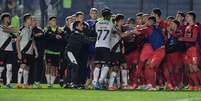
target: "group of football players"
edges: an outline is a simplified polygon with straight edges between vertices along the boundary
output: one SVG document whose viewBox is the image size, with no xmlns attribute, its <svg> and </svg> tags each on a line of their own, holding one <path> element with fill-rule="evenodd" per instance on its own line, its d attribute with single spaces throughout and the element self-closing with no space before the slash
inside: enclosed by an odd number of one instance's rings
<svg viewBox="0 0 201 101">
<path fill-rule="evenodd" d="M 124 89 L 126 90 L 135 89 L 156 90 L 163 89 L 175 90 L 185 88 L 185 87 L 189 90 L 201 90 L 201 27 L 200 23 L 196 21 L 196 15 L 193 11 L 185 12 L 178 11 L 176 16 L 170 16 L 163 20 L 161 10 L 158 8 L 154 8 L 150 14 L 141 12 L 137 13 L 134 19 L 131 17 L 126 20 L 125 14 L 113 14 L 110 8 L 103 8 L 100 12 L 95 8 L 91 8 L 89 12 L 90 19 L 85 21 L 85 14 L 82 12 L 77 12 L 73 15 L 66 17 L 64 26 L 60 28 L 57 24 L 57 17 L 53 16 L 49 17 L 48 25 L 43 29 L 39 28 L 37 18 L 30 14 L 25 14 L 23 17 L 23 23 L 21 28 L 14 28 L 11 24 L 11 15 L 5 12 L 1 14 L 0 39 L 0 82 L 5 85 L 6 88 L 12 88 L 11 82 L 13 77 L 13 73 L 12 69 L 15 67 L 19 68 L 17 75 L 17 88 L 32 88 L 33 86 L 40 88 L 43 75 L 45 75 L 48 86 L 48 88 L 53 88 L 56 79 L 59 82 L 62 88 L 80 88 L 107 89 L 113 91 L 113 90 Z M 2 78 L 4 70 L 5 72 L 5 79 Z M 17 65 L 13 64 L 17 61 Z"/>
</svg>

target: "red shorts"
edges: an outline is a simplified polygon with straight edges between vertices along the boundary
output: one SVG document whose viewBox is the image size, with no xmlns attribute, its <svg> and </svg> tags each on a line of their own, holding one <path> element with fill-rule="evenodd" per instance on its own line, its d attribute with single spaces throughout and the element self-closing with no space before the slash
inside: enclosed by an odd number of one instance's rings
<svg viewBox="0 0 201 101">
<path fill-rule="evenodd" d="M 142 49 L 140 56 L 140 61 L 143 62 L 144 62 L 151 57 L 153 53 L 153 49 L 151 45 L 152 44 L 146 43 L 145 43 Z"/>
<path fill-rule="evenodd" d="M 168 63 L 172 63 L 170 64 L 174 66 L 183 64 L 183 54 L 180 52 L 173 52 L 175 53 L 171 53 L 167 55 L 167 59 Z"/>
<path fill-rule="evenodd" d="M 184 57 L 186 65 L 187 64 L 193 64 L 197 65 L 199 62 L 199 56 L 200 58 L 198 47 L 193 46 L 193 47 L 187 49 Z"/>
<path fill-rule="evenodd" d="M 137 49 L 133 51 L 125 56 L 126 62 L 128 66 L 128 68 L 130 68 L 132 64 L 137 64 L 139 60 L 140 50 L 141 49 Z"/>
<path fill-rule="evenodd" d="M 163 59 L 165 55 L 165 49 L 163 48 L 160 48 L 156 49 L 153 53 L 153 54 L 149 59 L 151 68 L 152 67 L 158 67 Z"/>
</svg>

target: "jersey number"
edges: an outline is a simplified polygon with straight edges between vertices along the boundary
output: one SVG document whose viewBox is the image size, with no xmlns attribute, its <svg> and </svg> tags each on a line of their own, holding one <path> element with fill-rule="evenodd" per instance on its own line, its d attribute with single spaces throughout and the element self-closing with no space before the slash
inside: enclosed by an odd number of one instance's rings
<svg viewBox="0 0 201 101">
<path fill-rule="evenodd" d="M 102 37 L 102 35 L 104 35 L 103 40 L 105 40 L 109 34 L 110 31 L 109 30 L 98 30 L 98 32 L 99 34 L 98 34 L 98 40 L 100 40 L 101 37 Z M 104 34 L 103 34 L 104 33 Z"/>
</svg>

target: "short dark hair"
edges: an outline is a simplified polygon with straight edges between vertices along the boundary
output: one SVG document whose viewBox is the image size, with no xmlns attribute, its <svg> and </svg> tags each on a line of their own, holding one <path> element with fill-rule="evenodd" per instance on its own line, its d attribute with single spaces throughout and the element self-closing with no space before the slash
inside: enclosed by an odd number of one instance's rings
<svg viewBox="0 0 201 101">
<path fill-rule="evenodd" d="M 49 19 L 49 21 L 53 19 L 57 19 L 57 17 L 55 16 L 51 16 Z"/>
<path fill-rule="evenodd" d="M 116 22 L 125 18 L 126 17 L 122 14 L 117 14 L 115 18 L 115 20 Z"/>
<path fill-rule="evenodd" d="M 175 20 L 174 19 L 176 18 L 172 16 L 168 16 L 167 19 Z"/>
<path fill-rule="evenodd" d="M 7 17 L 11 18 L 11 17 L 10 13 L 6 12 L 5 12 L 1 14 L 1 20 L 2 22 L 4 18 Z"/>
<path fill-rule="evenodd" d="M 144 13 L 142 12 L 140 12 L 135 15 L 138 17 L 142 17 Z"/>
<path fill-rule="evenodd" d="M 68 20 L 73 17 L 71 16 L 67 16 L 65 19 L 66 22 Z"/>
<path fill-rule="evenodd" d="M 25 22 L 26 22 L 28 18 L 29 19 L 32 15 L 30 13 L 26 13 L 25 15 L 24 13 L 23 20 Z"/>
<path fill-rule="evenodd" d="M 181 12 L 176 13 L 180 15 L 183 17 L 185 17 L 185 13 Z"/>
<path fill-rule="evenodd" d="M 180 26 L 180 22 L 177 20 L 173 20 L 173 22 L 178 26 L 176 27 Z"/>
<path fill-rule="evenodd" d="M 113 15 L 112 14 L 111 10 L 109 8 L 105 8 L 101 10 L 102 16 L 105 17 Z"/>
<path fill-rule="evenodd" d="M 156 22 L 156 17 L 155 16 L 151 16 L 147 19 L 150 20 L 152 20 L 155 24 Z"/>
<path fill-rule="evenodd" d="M 148 16 L 150 16 L 150 14 L 143 14 L 143 17 Z"/>
<path fill-rule="evenodd" d="M 156 14 L 160 17 L 161 17 L 161 13 L 162 14 L 160 9 L 159 8 L 155 8 L 151 11 L 155 14 Z"/>
<path fill-rule="evenodd" d="M 187 12 L 187 14 L 191 16 L 192 16 L 194 21 L 196 20 L 196 14 L 192 11 Z"/>
<path fill-rule="evenodd" d="M 75 15 L 77 17 L 80 15 L 84 15 L 84 13 L 80 11 L 78 12 L 76 12 Z"/>
</svg>

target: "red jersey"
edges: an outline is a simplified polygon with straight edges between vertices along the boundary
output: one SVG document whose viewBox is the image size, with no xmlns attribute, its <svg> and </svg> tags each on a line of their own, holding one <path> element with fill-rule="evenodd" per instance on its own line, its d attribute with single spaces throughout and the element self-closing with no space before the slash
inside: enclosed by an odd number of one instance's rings
<svg viewBox="0 0 201 101">
<path fill-rule="evenodd" d="M 184 41 L 184 42 L 192 45 L 196 45 L 199 33 L 199 26 L 196 24 L 192 25 L 188 25 L 185 30 L 185 32 L 183 36 L 184 37 L 179 38 L 180 41 Z"/>
<path fill-rule="evenodd" d="M 136 30 L 140 32 L 146 37 L 148 37 L 153 31 L 153 26 L 147 26 L 147 27 Z"/>
<path fill-rule="evenodd" d="M 165 29 L 166 31 L 167 25 L 163 20 L 160 20 L 159 25 L 159 26 L 161 29 Z"/>
<path fill-rule="evenodd" d="M 165 44 L 167 42 L 168 36 L 166 33 L 167 31 L 167 26 L 168 28 L 167 22 L 166 24 L 164 20 L 163 22 L 162 18 L 158 24 L 163 33 L 163 35 L 165 39 Z"/>
<path fill-rule="evenodd" d="M 182 24 L 179 26 L 179 28 L 182 32 L 183 35 L 185 32 L 185 30 L 188 25 Z"/>
</svg>

